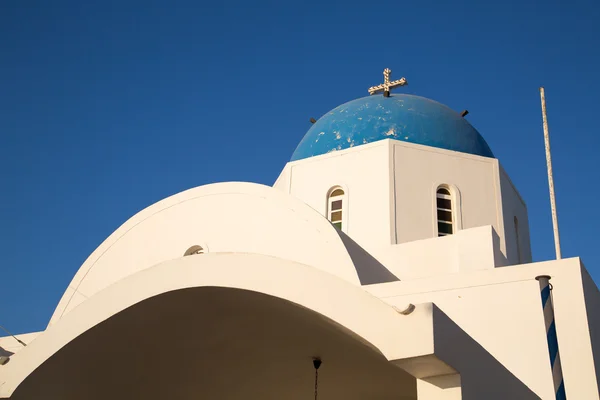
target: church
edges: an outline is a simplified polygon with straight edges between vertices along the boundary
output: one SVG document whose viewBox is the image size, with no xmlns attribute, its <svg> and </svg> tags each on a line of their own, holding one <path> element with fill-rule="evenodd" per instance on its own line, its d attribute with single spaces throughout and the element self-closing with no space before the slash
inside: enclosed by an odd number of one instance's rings
<svg viewBox="0 0 600 400">
<path fill-rule="evenodd" d="M 386 68 L 383 84 L 368 89 L 369 95 L 342 104 L 313 122 L 272 187 L 254 183 L 234 182 L 216 183 L 193 188 L 159 201 L 131 217 L 92 252 L 70 282 L 44 331 L 0 338 L 0 398 L 13 400 L 200 399 L 321 400 L 600 399 L 600 293 L 579 257 L 532 263 L 527 206 L 481 134 L 467 121 L 466 115 L 430 99 L 391 91 L 407 83 L 404 78 L 392 81 Z"/>
</svg>

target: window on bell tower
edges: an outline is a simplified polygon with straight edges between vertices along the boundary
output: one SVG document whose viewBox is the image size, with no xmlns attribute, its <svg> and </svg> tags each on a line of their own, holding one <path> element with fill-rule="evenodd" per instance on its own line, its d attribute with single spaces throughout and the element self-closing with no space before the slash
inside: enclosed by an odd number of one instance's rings
<svg viewBox="0 0 600 400">
<path fill-rule="evenodd" d="M 519 232 L 519 224 L 518 220 L 516 216 L 514 216 L 514 224 L 515 234 L 516 246 L 518 263 L 521 265 L 522 261 Z"/>
<path fill-rule="evenodd" d="M 454 233 L 453 203 L 452 194 L 448 188 L 442 186 L 437 189 L 436 194 L 437 225 L 437 232 L 438 236 L 446 236 Z"/>
<path fill-rule="evenodd" d="M 342 230 L 345 197 L 345 193 L 342 188 L 336 187 L 331 190 L 328 199 L 328 208 L 327 212 L 329 221 L 338 229 Z"/>
</svg>

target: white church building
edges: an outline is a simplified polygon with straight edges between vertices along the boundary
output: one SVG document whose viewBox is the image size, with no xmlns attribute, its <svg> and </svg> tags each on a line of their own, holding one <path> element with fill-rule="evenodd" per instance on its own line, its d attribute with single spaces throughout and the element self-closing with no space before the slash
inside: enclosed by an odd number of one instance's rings
<svg viewBox="0 0 600 400">
<path fill-rule="evenodd" d="M 0 338 L 0 398 L 16 400 L 199 399 L 321 400 L 600 399 L 600 293 L 579 258 L 532 263 L 527 207 L 485 140 L 463 115 L 435 101 L 418 96 L 388 92 L 392 86 L 405 84 L 405 79 L 390 82 L 387 69 L 384 84 L 370 89 L 371 95 L 338 106 L 313 123 L 272 187 L 254 183 L 226 182 L 192 188 L 151 205 L 118 227 L 82 264 L 58 304 L 45 331 L 26 334 Z"/>
</svg>

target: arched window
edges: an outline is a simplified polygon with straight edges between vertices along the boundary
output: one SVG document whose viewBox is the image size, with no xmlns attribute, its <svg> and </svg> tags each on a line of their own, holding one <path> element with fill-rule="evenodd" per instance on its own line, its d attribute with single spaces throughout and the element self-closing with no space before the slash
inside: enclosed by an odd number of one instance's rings
<svg viewBox="0 0 600 400">
<path fill-rule="evenodd" d="M 205 254 L 206 251 L 205 250 L 202 246 L 196 245 L 192 246 L 184 253 L 184 256 L 187 256 L 201 254 Z"/>
<path fill-rule="evenodd" d="M 514 216 L 514 222 L 515 236 L 516 242 L 517 258 L 519 265 L 522 261 L 521 250 L 520 244 L 519 229 L 519 225 L 518 220 L 516 216 Z"/>
<path fill-rule="evenodd" d="M 436 192 L 437 223 L 438 236 L 446 236 L 454 233 L 454 225 L 452 197 L 450 190 L 445 187 L 439 187 Z"/>
<path fill-rule="evenodd" d="M 344 208 L 345 194 L 344 190 L 340 188 L 334 188 L 330 193 L 328 199 L 328 218 L 334 226 L 341 230 L 342 226 Z"/>
</svg>

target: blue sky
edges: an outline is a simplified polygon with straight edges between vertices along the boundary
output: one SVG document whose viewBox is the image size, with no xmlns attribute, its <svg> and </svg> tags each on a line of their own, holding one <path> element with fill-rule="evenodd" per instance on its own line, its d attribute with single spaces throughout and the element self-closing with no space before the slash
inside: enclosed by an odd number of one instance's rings
<svg viewBox="0 0 600 400">
<path fill-rule="evenodd" d="M 43 329 L 65 288 L 83 261 L 110 233 L 136 212 L 169 195 L 210 182 L 237 180 L 272 184 L 315 117 L 344 102 L 367 95 L 367 87 L 380 83 L 383 68 L 392 68 L 392 78 L 406 77 L 410 85 L 399 90 L 431 98 L 458 110 L 469 109 L 469 121 L 482 133 L 528 204 L 534 261 L 554 258 L 538 87 L 546 86 L 563 252 L 564 257 L 581 256 L 596 281 L 600 282 L 600 257 L 595 250 L 599 222 L 597 208 L 600 186 L 594 181 L 598 172 L 600 65 L 600 2 L 588 1 L 451 1 L 333 1 L 213 2 L 191 1 L 4 1 L 0 2 L 0 282 L 0 323 L 17 333 Z"/>
</svg>

